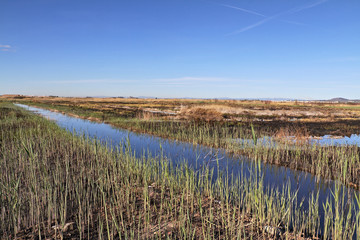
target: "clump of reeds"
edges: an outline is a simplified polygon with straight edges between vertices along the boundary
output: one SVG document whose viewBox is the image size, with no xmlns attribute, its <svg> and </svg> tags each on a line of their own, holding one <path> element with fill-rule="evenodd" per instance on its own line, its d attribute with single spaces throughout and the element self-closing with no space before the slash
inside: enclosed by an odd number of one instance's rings
<svg viewBox="0 0 360 240">
<path fill-rule="evenodd" d="M 284 142 L 296 144 L 300 144 L 308 143 L 310 139 L 310 135 L 309 132 L 306 127 L 302 126 L 298 126 L 297 125 L 293 126 L 290 126 L 282 127 L 276 131 L 276 133 L 272 136 L 276 139 L 282 142 Z"/>
<path fill-rule="evenodd" d="M 224 119 L 223 114 L 218 111 L 215 109 L 206 108 L 202 107 L 191 107 L 189 108 L 185 108 L 181 109 L 180 114 L 181 118 L 194 121 L 220 121 Z"/>
<path fill-rule="evenodd" d="M 146 111 L 142 110 L 144 111 L 140 111 L 136 114 L 136 118 L 140 120 L 147 121 L 152 121 L 157 119 L 156 114 L 152 113 L 153 112 Z"/>
</svg>

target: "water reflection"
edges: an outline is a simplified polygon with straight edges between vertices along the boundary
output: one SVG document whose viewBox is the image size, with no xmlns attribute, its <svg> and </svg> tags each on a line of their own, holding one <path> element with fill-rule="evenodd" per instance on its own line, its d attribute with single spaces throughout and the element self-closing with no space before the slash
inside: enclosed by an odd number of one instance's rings
<svg viewBox="0 0 360 240">
<path fill-rule="evenodd" d="M 98 139 L 112 146 L 118 146 L 127 141 L 129 141 L 131 148 L 137 157 L 146 156 L 150 153 L 153 157 L 162 154 L 169 159 L 175 164 L 185 162 L 195 168 L 199 168 L 205 164 L 213 168 L 216 177 L 217 168 L 224 170 L 231 174 L 236 178 L 240 177 L 243 172 L 245 176 L 249 174 L 249 170 L 254 162 L 245 157 L 231 155 L 221 150 L 217 150 L 212 148 L 176 141 L 164 139 L 145 134 L 138 134 L 127 130 L 119 129 L 103 123 L 97 123 L 86 120 L 70 117 L 66 115 L 38 108 L 16 104 L 56 122 L 59 126 L 79 135 L 85 134 L 90 137 Z M 322 179 L 306 172 L 293 170 L 284 167 L 268 164 L 261 164 L 265 187 L 275 187 L 282 188 L 284 184 L 289 183 L 293 192 L 297 191 L 299 202 L 305 199 L 303 206 L 307 208 L 309 203 L 305 200 L 310 198 L 312 193 L 319 191 L 319 207 L 321 219 L 323 217 L 324 211 L 322 207 L 325 202 L 327 197 L 331 196 L 331 191 L 334 190 L 334 182 Z M 353 198 L 353 189 L 344 188 L 349 192 L 348 198 Z M 360 138 L 356 136 L 351 139 L 353 140 Z M 324 139 L 325 142 L 329 140 Z"/>
<path fill-rule="evenodd" d="M 305 139 L 307 143 L 311 145 L 313 144 L 317 144 L 323 146 L 342 146 L 347 145 L 360 146 L 360 136 L 356 134 L 353 134 L 349 137 L 346 136 L 344 137 L 328 135 L 325 135 L 321 137 L 311 137 L 307 139 Z M 270 137 L 263 137 L 258 139 L 257 140 L 257 145 L 261 145 L 265 147 L 275 147 L 277 144 L 277 140 Z M 237 143 L 241 145 L 249 146 L 253 146 L 255 142 L 251 139 L 230 139 L 228 140 Z M 296 143 L 296 138 L 291 136 L 284 139 L 282 139 L 282 141 L 286 140 L 287 142 L 292 143 Z M 304 139 L 301 139 L 302 142 L 304 142 Z"/>
</svg>

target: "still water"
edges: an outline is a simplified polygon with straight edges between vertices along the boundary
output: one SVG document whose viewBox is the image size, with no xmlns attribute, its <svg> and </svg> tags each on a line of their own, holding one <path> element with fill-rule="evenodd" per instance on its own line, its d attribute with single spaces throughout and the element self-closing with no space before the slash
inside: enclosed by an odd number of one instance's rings
<svg viewBox="0 0 360 240">
<path fill-rule="evenodd" d="M 217 169 L 227 171 L 230 176 L 239 177 L 243 174 L 246 175 L 254 162 L 247 158 L 239 156 L 230 155 L 221 150 L 211 148 L 193 144 L 165 139 L 145 134 L 139 134 L 126 130 L 113 127 L 107 124 L 93 122 L 38 108 L 17 104 L 17 105 L 37 114 L 54 121 L 61 127 L 69 131 L 79 135 L 86 135 L 92 138 L 98 139 L 110 146 L 119 146 L 125 142 L 129 142 L 132 150 L 138 158 L 148 154 L 152 156 L 158 156 L 161 154 L 167 158 L 175 164 L 184 163 L 184 162 L 194 168 L 199 168 L 205 164 L 213 168 L 216 174 Z M 264 178 L 264 187 L 280 188 L 289 183 L 293 192 L 297 191 L 298 201 L 305 199 L 304 206 L 305 210 L 308 205 L 307 201 L 312 193 L 319 193 L 319 206 L 321 220 L 323 217 L 323 204 L 334 189 L 334 181 L 325 180 L 314 176 L 306 172 L 288 169 L 289 168 L 268 164 L 260 164 Z M 344 188 L 347 198 L 353 198 L 354 189 Z M 329 140 L 323 143 L 327 143 L 332 142 Z"/>
</svg>

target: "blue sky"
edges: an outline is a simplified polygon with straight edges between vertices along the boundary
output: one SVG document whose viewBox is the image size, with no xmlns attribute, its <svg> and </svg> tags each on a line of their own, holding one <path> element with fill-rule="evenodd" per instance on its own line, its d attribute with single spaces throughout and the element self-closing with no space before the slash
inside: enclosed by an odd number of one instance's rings
<svg viewBox="0 0 360 240">
<path fill-rule="evenodd" d="M 0 10 L 0 94 L 58 95 L 63 96 L 153 96 L 157 97 L 242 98 L 273 98 L 322 99 L 335 97 L 360 98 L 360 0 L 354 0 L 210 0 L 145 0 L 117 1 L 103 0 L 2 0 Z"/>
</svg>

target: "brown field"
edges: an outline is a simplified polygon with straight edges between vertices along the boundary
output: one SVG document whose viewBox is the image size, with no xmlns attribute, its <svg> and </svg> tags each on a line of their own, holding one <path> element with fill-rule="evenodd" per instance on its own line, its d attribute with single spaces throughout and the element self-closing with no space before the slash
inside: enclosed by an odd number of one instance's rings
<svg viewBox="0 0 360 240">
<path fill-rule="evenodd" d="M 136 118 L 144 120 L 155 119 L 161 121 L 183 121 L 190 120 L 212 122 L 231 122 L 252 123 L 258 128 L 272 129 L 273 134 L 299 128 L 306 129 L 307 134 L 315 136 L 330 135 L 340 136 L 349 135 L 360 132 L 360 103 L 339 103 L 323 101 L 271 101 L 249 100 L 230 100 L 208 99 L 154 99 L 132 98 L 92 98 L 54 97 L 48 96 L 44 97 L 34 96 L 8 95 L 2 95 L 0 99 L 21 102 L 33 102 L 31 103 L 59 106 L 63 106 L 97 112 L 113 113 L 121 117 L 130 118 Z M 96 116 L 91 119 L 96 121 Z M 105 119 L 97 119 L 101 121 Z"/>
</svg>

